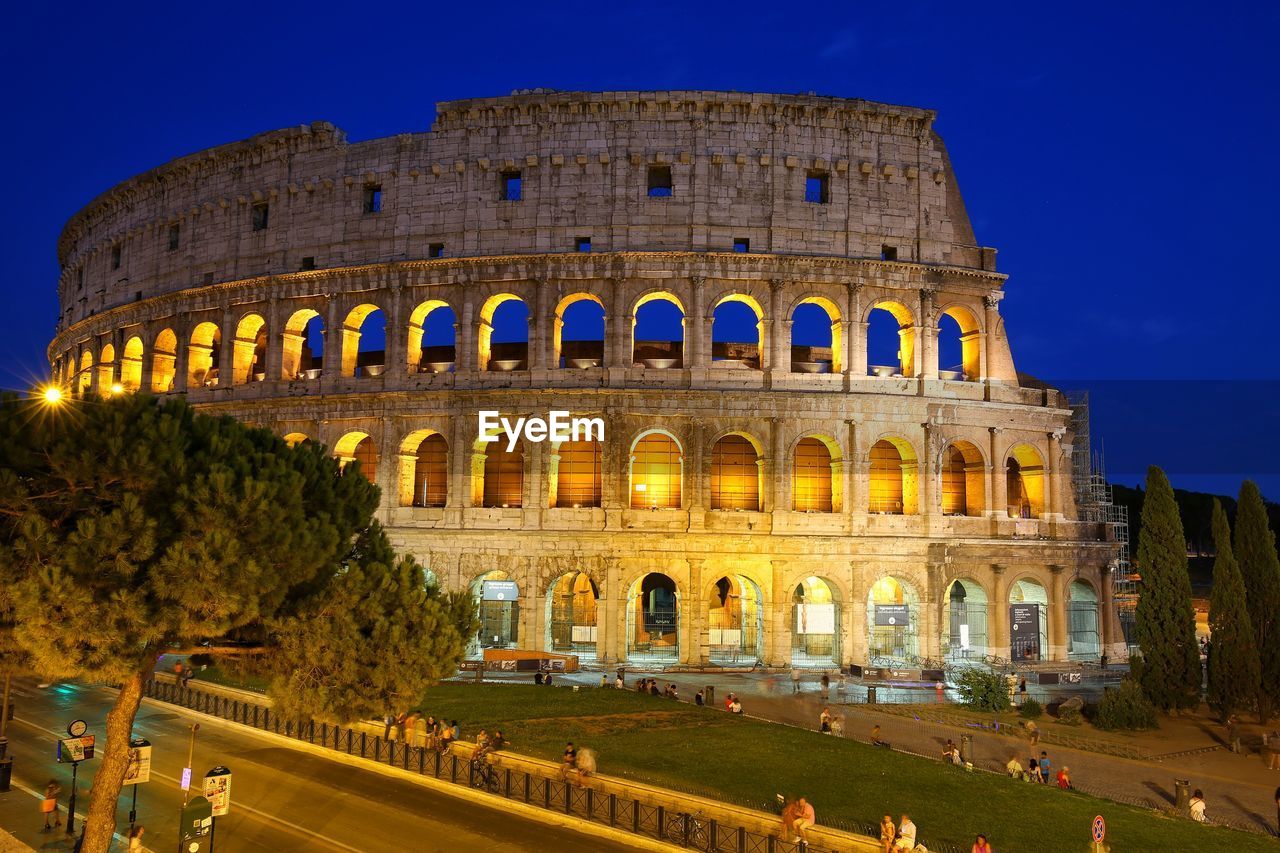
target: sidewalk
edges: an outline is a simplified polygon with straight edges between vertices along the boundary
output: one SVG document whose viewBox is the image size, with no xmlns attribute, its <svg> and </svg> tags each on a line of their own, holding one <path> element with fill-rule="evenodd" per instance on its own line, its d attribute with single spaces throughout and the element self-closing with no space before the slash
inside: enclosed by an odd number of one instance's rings
<svg viewBox="0 0 1280 853">
<path fill-rule="evenodd" d="M 43 818 L 39 807 L 44 794 L 20 779 L 13 778 L 10 791 L 0 794 L 0 853 L 25 853 L 29 851 L 72 851 L 76 837 L 66 834 L 68 793 L 65 789 L 59 801 L 59 814 L 63 825 L 42 833 Z M 77 802 L 76 833 L 81 831 L 88 802 L 87 787 L 82 787 Z M 127 849 L 127 840 L 117 831 L 111 849 L 123 851 Z"/>
</svg>

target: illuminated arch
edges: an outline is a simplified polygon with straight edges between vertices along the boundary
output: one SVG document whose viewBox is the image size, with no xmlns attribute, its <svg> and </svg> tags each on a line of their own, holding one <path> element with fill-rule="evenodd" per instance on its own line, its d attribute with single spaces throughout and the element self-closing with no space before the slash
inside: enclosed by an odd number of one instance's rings
<svg viewBox="0 0 1280 853">
<path fill-rule="evenodd" d="M 407 368 L 410 373 L 425 372 L 449 372 L 456 363 L 456 314 L 447 302 L 437 299 L 431 299 L 418 304 L 411 313 L 407 333 Z M 449 345 L 423 345 L 429 320 L 433 322 L 446 314 L 450 326 Z M 429 349 L 433 351 L 424 358 L 424 352 Z"/>
<path fill-rule="evenodd" d="M 596 440 L 569 440 L 556 443 L 552 450 L 549 473 L 549 489 L 552 507 L 571 508 L 598 507 L 602 505 L 603 484 L 602 469 L 603 456 L 601 442 Z"/>
<path fill-rule="evenodd" d="M 475 488 L 475 506 L 489 508 L 520 508 L 523 504 L 525 454 L 523 441 L 518 441 L 513 449 L 508 450 L 506 437 L 500 435 L 497 441 L 476 443 L 477 451 L 473 456 L 472 477 Z"/>
<path fill-rule="evenodd" d="M 591 660 L 597 656 L 598 626 L 600 614 L 598 602 L 600 596 L 599 587 L 590 575 L 582 571 L 570 571 L 553 580 L 546 594 L 546 649 L 556 653 L 577 655 L 581 659 Z"/>
<path fill-rule="evenodd" d="M 829 436 L 815 434 L 801 437 L 792 449 L 792 510 L 799 512 L 819 512 L 826 513 L 843 511 L 843 481 L 840 449 L 838 443 Z"/>
<path fill-rule="evenodd" d="M 529 350 L 529 330 L 526 322 L 521 336 L 523 340 L 505 341 L 494 341 L 495 321 L 499 308 L 510 303 L 518 303 L 529 316 L 529 308 L 522 298 L 512 293 L 500 293 L 489 297 L 481 308 L 477 338 L 478 356 L 478 369 L 482 371 L 495 370 L 505 371 L 527 369 Z"/>
<path fill-rule="evenodd" d="M 362 303 L 349 311 L 341 327 L 341 376 L 352 377 L 359 375 L 377 376 L 382 374 L 385 364 L 385 350 L 379 351 L 361 350 L 360 341 L 367 331 L 366 325 L 375 313 L 382 317 L 385 331 L 385 315 L 378 306 L 370 303 Z"/>
<path fill-rule="evenodd" d="M 687 313 L 681 300 L 671 292 L 663 290 L 655 290 L 642 295 L 633 305 L 631 313 L 632 321 L 631 337 L 632 363 L 655 369 L 683 367 L 687 363 L 685 325 Z M 679 315 L 679 337 L 668 340 L 647 340 L 639 338 L 638 331 L 642 318 L 642 312 L 651 318 L 657 309 L 654 303 L 665 302 L 674 307 Z"/>
<path fill-rule="evenodd" d="M 918 459 L 911 443 L 901 437 L 887 436 L 876 441 L 869 451 L 869 501 L 868 510 L 873 513 L 914 515 L 918 513 Z"/>
<path fill-rule="evenodd" d="M 86 349 L 82 351 L 79 362 L 79 366 L 76 375 L 76 390 L 79 395 L 87 395 L 92 385 L 94 360 L 92 352 Z"/>
<path fill-rule="evenodd" d="M 948 305 L 942 309 L 939 315 L 938 367 L 940 374 L 944 371 L 951 371 L 959 374 L 958 378 L 968 381 L 978 381 L 982 376 L 981 353 L 981 327 L 975 314 L 967 307 L 960 305 Z M 960 358 L 959 363 L 943 364 L 943 351 L 953 338 L 958 347 Z M 955 322 L 957 329 L 953 334 L 950 330 L 944 330 L 943 317 L 949 318 Z"/>
<path fill-rule="evenodd" d="M 1070 583 L 1067 590 L 1068 598 L 1067 606 L 1068 634 L 1068 658 L 1074 660 L 1095 660 L 1099 658 L 1102 648 L 1099 624 L 1099 603 L 1097 589 L 1088 581 L 1078 577 Z"/>
<path fill-rule="evenodd" d="M 967 516 L 980 516 L 984 515 L 986 495 L 985 489 L 986 461 L 979 448 L 971 442 L 963 440 L 954 440 L 944 447 L 941 454 L 939 499 L 941 512 L 946 515 Z"/>
<path fill-rule="evenodd" d="M 232 370 L 232 383 L 237 385 L 265 379 L 265 365 L 267 342 L 267 335 L 264 318 L 256 313 L 248 313 L 237 323 L 233 347 Z"/>
<path fill-rule="evenodd" d="M 583 291 L 563 297 L 556 307 L 553 322 L 553 355 L 552 364 L 558 367 L 598 367 L 604 365 L 605 339 L 605 329 L 604 304 L 598 296 Z M 601 333 L 599 338 L 589 338 L 566 341 L 562 340 L 567 310 L 576 305 L 579 313 L 590 311 L 592 324 L 598 323 Z M 594 307 L 582 303 L 594 303 Z"/>
<path fill-rule="evenodd" d="M 283 436 L 283 439 L 290 448 L 294 447 L 300 444 L 312 440 L 305 433 L 297 432 L 292 432 Z"/>
<path fill-rule="evenodd" d="M 358 463 L 360 472 L 372 483 L 376 484 L 379 455 L 377 446 L 370 434 L 362 431 L 352 431 L 343 435 L 334 446 L 333 454 L 344 472 L 352 462 Z"/>
<path fill-rule="evenodd" d="M 162 393 L 174 391 L 176 357 L 178 344 L 176 336 L 172 329 L 166 328 L 159 332 L 152 348 L 152 366 L 151 391 L 155 393 Z"/>
<path fill-rule="evenodd" d="M 877 310 L 887 312 L 897 324 L 898 344 L 896 359 L 896 365 L 869 364 L 869 372 L 876 376 L 895 375 L 903 377 L 912 377 L 916 375 L 915 352 L 915 335 L 916 331 L 913 314 L 904 304 L 890 299 L 881 299 L 872 303 L 864 317 L 864 321 L 867 325 L 867 350 L 869 359 L 873 357 L 871 338 Z"/>
<path fill-rule="evenodd" d="M 188 348 L 187 375 L 186 380 L 187 388 L 191 389 L 219 384 L 219 363 L 221 352 L 221 331 L 216 323 L 205 321 L 197 324 L 191 332 Z"/>
<path fill-rule="evenodd" d="M 793 307 L 790 316 L 792 322 L 789 363 L 777 367 L 804 373 L 841 373 L 844 369 L 844 350 L 842 317 L 839 307 L 830 299 L 816 294 L 801 298 Z M 829 325 L 829 333 L 826 340 L 810 344 L 800 343 L 797 339 L 797 324 L 804 325 L 802 314 L 806 310 L 810 312 L 820 311 L 825 314 Z M 829 349 L 829 359 L 818 358 L 823 348 Z"/>
<path fill-rule="evenodd" d="M 144 351 L 144 345 L 142 339 L 136 335 L 128 338 L 124 346 L 120 369 L 120 382 L 125 391 L 136 391 L 141 388 Z"/>
<path fill-rule="evenodd" d="M 988 593 L 981 583 L 969 577 L 959 577 L 948 583 L 943 599 L 943 611 L 941 623 L 941 647 L 946 658 L 955 660 L 980 659 L 988 654 Z"/>
<path fill-rule="evenodd" d="M 286 322 L 282 335 L 282 379 L 290 380 L 319 378 L 322 374 L 325 353 L 324 344 L 324 321 L 316 310 L 304 307 L 294 312 Z M 313 325 L 322 347 L 320 356 L 313 354 L 309 341 Z"/>
<path fill-rule="evenodd" d="M 1040 518 L 1044 512 L 1045 482 L 1045 466 L 1039 450 L 1027 443 L 1021 443 L 1010 448 L 1006 455 L 1005 468 L 1008 508 L 1008 516 L 1016 518 Z"/>
<path fill-rule="evenodd" d="M 683 452 L 679 441 L 671 434 L 663 430 L 649 430 L 636 437 L 631 446 L 629 478 L 630 507 L 634 509 L 679 509 L 682 505 L 682 492 Z"/>
<path fill-rule="evenodd" d="M 793 666 L 827 668 L 841 663 L 842 597 L 838 585 L 827 578 L 809 574 L 796 580 L 791 588 L 789 623 L 792 637 L 791 662 Z"/>
<path fill-rule="evenodd" d="M 1008 602 L 1010 606 L 1017 604 L 1034 604 L 1038 619 L 1038 631 L 1014 630 L 1014 624 L 1010 624 L 1010 640 L 1009 659 L 1015 662 L 1034 661 L 1048 658 L 1050 649 L 1048 644 L 1049 614 L 1047 587 L 1037 578 L 1028 575 L 1020 578 L 1010 584 Z M 1011 612 L 1011 618 L 1015 618 Z"/>
<path fill-rule="evenodd" d="M 105 343 L 100 351 L 98 362 L 98 388 L 100 394 L 105 395 L 112 393 L 115 382 L 116 363 L 115 347 L 110 343 Z"/>
<path fill-rule="evenodd" d="M 706 595 L 709 654 L 711 662 L 721 664 L 754 663 L 763 659 L 765 626 L 763 597 L 759 585 L 752 579 L 743 575 L 729 574 L 722 576 L 711 584 Z"/>
<path fill-rule="evenodd" d="M 486 595 L 486 582 L 511 582 L 515 580 L 509 573 L 499 570 L 491 570 L 480 575 L 471 582 L 469 589 L 478 609 L 479 627 L 468 646 L 467 655 L 472 658 L 480 657 L 484 648 L 515 648 L 519 641 L 520 614 L 519 587 L 515 596 L 507 595 L 504 591 Z"/>
<path fill-rule="evenodd" d="M 449 449 L 447 441 L 441 433 L 432 429 L 419 429 L 406 436 L 400 444 L 399 497 L 399 506 L 442 507 L 447 504 L 449 473 Z"/>
<path fill-rule="evenodd" d="M 914 585 L 899 576 L 883 576 L 873 583 L 867 595 L 867 645 L 869 657 L 911 661 L 919 656 L 918 624 L 920 613 L 920 597 Z"/>
<path fill-rule="evenodd" d="M 720 362 L 721 366 L 740 365 L 755 369 L 761 369 L 764 365 L 763 353 L 765 352 L 766 338 L 763 320 L 764 312 L 758 301 L 749 294 L 737 293 L 729 293 L 714 302 L 712 307 L 711 354 L 713 362 Z M 716 329 L 722 319 L 727 320 L 726 312 L 730 312 L 740 305 L 746 307 L 755 318 L 755 335 L 753 341 L 731 341 L 717 336 Z"/>
<path fill-rule="evenodd" d="M 730 432 L 718 438 L 712 445 L 710 457 L 710 510 L 736 510 L 759 511 L 761 507 L 762 482 L 763 478 L 762 448 L 758 440 L 746 433 Z"/>
<path fill-rule="evenodd" d="M 674 662 L 680 659 L 679 629 L 681 620 L 679 588 L 675 580 L 664 572 L 651 572 L 633 580 L 628 591 L 626 610 L 626 656 L 631 662 L 640 660 Z"/>
</svg>

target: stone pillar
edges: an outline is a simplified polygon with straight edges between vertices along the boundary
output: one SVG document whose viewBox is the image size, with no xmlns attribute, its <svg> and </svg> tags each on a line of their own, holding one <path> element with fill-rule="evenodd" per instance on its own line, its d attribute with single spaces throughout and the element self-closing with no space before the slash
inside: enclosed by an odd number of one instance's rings
<svg viewBox="0 0 1280 853">
<path fill-rule="evenodd" d="M 450 419 L 449 458 L 449 480 L 447 484 L 446 507 L 457 510 L 470 505 L 470 461 L 472 457 L 467 420 L 466 416 L 460 412 L 454 412 Z"/>
<path fill-rule="evenodd" d="M 1067 602 L 1069 595 L 1069 577 L 1062 565 L 1050 565 L 1052 577 L 1049 591 L 1049 609 L 1050 616 L 1047 634 L 1050 645 L 1049 653 L 1051 660 L 1064 661 L 1068 658 Z"/>
<path fill-rule="evenodd" d="M 409 325 L 407 313 L 405 309 L 405 294 L 398 274 L 392 283 L 387 306 L 384 311 L 385 330 L 384 375 L 398 379 L 408 373 L 408 333 Z"/>
<path fill-rule="evenodd" d="M 612 665 L 623 658 L 624 648 L 620 643 L 624 630 L 624 622 L 619 618 L 625 614 L 622 602 L 626 591 L 621 588 L 620 559 L 615 557 L 604 557 L 604 581 L 602 593 L 603 599 L 597 603 L 598 612 L 597 625 L 597 654 L 603 664 Z"/>
<path fill-rule="evenodd" d="M 238 331 L 234 312 L 229 309 L 224 311 L 221 330 L 220 349 L 218 353 L 218 387 L 225 387 L 233 385 L 236 381 L 234 374 L 236 340 Z M 252 360 L 252 349 L 248 357 Z"/>
<path fill-rule="evenodd" d="M 544 609 L 541 605 L 540 575 L 538 559 L 532 556 L 516 557 L 523 569 L 517 573 L 521 596 L 520 634 L 517 647 L 526 650 L 541 650 L 545 644 Z"/>
<path fill-rule="evenodd" d="M 399 443 L 396 438 L 394 423 L 391 417 L 382 417 L 380 435 L 375 437 L 376 445 L 379 451 L 378 469 L 376 473 L 376 483 L 380 488 L 379 508 L 383 524 L 388 524 L 391 509 L 398 505 L 399 479 L 400 474 L 399 459 Z"/>
<path fill-rule="evenodd" d="M 177 340 L 174 364 L 173 390 L 185 392 L 188 388 L 188 372 L 190 337 L 190 329 L 185 323 L 176 323 L 173 329 Z"/>
<path fill-rule="evenodd" d="M 937 349 L 938 325 L 934 290 L 926 288 L 920 290 L 920 308 L 919 321 L 916 325 L 920 336 L 920 346 L 917 351 L 916 375 L 926 379 L 938 379 L 938 353 Z"/>
<path fill-rule="evenodd" d="M 1003 455 L 999 450 L 999 434 L 1004 430 L 999 427 L 990 427 L 989 431 L 990 435 L 989 457 L 990 463 L 990 482 L 991 500 L 989 504 L 988 515 L 993 518 L 1004 519 L 1008 517 L 1008 502 L 1006 474 Z"/>
<path fill-rule="evenodd" d="M 704 469 L 704 459 L 708 458 L 704 447 L 705 437 L 705 430 L 701 421 L 694 421 L 689 431 L 689 446 L 684 448 L 682 463 L 683 480 L 682 487 L 682 501 L 687 508 L 689 516 L 689 530 L 702 530 L 705 526 L 705 515 L 708 504 L 707 490 L 709 486 Z"/>
<path fill-rule="evenodd" d="M 851 663 L 865 664 L 869 662 L 867 612 L 867 598 L 870 590 L 860 584 L 859 564 L 855 561 L 850 561 L 850 598 L 842 603 L 842 613 L 846 615 L 842 621 L 848 625 L 847 661 Z"/>
<path fill-rule="evenodd" d="M 283 328 L 282 309 L 279 299 L 273 296 L 268 301 L 265 317 L 266 350 L 264 357 L 264 380 L 269 382 L 280 380 L 282 373 L 283 349 Z"/>
<path fill-rule="evenodd" d="M 705 277 L 695 275 L 691 278 L 692 288 L 692 296 L 689 315 L 685 319 L 684 368 L 704 369 L 710 366 L 711 359 L 711 346 L 712 342 L 711 325 L 714 316 L 707 311 L 705 291 Z"/>
<path fill-rule="evenodd" d="M 851 474 L 849 483 L 846 513 L 856 518 L 865 518 L 868 511 L 869 483 L 869 470 L 864 452 L 860 446 L 859 426 L 857 420 L 846 420 L 847 434 L 847 451 Z"/>
<path fill-rule="evenodd" d="M 790 508 L 788 484 L 790 466 L 786 464 L 785 438 L 782 418 L 769 418 L 770 428 L 770 441 L 769 458 L 760 461 L 765 463 L 763 471 L 768 487 L 762 490 L 761 497 L 768 502 L 762 504 L 761 509 L 768 512 L 774 512 Z"/>
<path fill-rule="evenodd" d="M 786 282 L 780 279 L 770 279 L 769 284 L 770 289 L 768 314 L 761 325 L 762 332 L 759 336 L 761 369 L 781 374 L 790 373 L 790 358 L 784 356 L 784 348 L 790 345 L 790 322 L 783 315 L 782 299 Z"/>
<path fill-rule="evenodd" d="M 1009 596 L 1005 566 L 998 564 L 992 564 L 993 588 L 988 610 L 988 653 L 1003 659 L 1010 659 Z"/>
<path fill-rule="evenodd" d="M 707 604 L 702 595 L 705 565 L 706 560 L 699 558 L 687 558 L 688 570 L 688 589 L 687 599 L 681 608 L 681 659 L 688 664 L 698 666 L 707 664 L 709 660 L 709 629 L 707 615 Z"/>
<path fill-rule="evenodd" d="M 1100 640 L 1103 652 L 1113 660 L 1121 659 L 1127 652 L 1125 640 L 1116 608 L 1115 595 L 1115 573 L 1111 565 L 1100 568 L 1099 620 Z"/>
<path fill-rule="evenodd" d="M 455 340 L 457 344 L 455 355 L 456 363 L 455 368 L 458 373 L 477 371 L 478 367 L 478 322 L 475 303 L 471 298 L 467 298 L 463 304 L 459 322 L 455 328 Z"/>
<path fill-rule="evenodd" d="M 339 321 L 339 299 L 332 294 L 325 297 L 326 301 L 324 326 L 322 330 L 323 350 L 323 377 L 342 377 L 345 364 L 345 336 L 343 326 Z M 305 343 L 305 326 L 303 333 Z"/>
<path fill-rule="evenodd" d="M 535 289 L 534 299 L 528 320 L 527 342 L 527 369 L 532 370 L 545 370 L 559 366 L 551 364 L 551 331 L 554 325 L 553 307 L 549 305 L 550 297 L 550 284 L 544 280 L 532 279 L 530 283 Z"/>
<path fill-rule="evenodd" d="M 790 665 L 792 639 L 790 625 L 790 615 L 791 597 L 785 581 L 786 565 L 783 560 L 774 557 L 771 561 L 770 607 L 768 611 L 771 615 L 767 661 L 770 666 L 781 667 Z"/>
<path fill-rule="evenodd" d="M 982 339 L 982 361 L 983 381 L 989 381 L 993 373 L 992 354 L 997 351 L 994 338 L 996 329 L 998 325 L 998 303 L 1001 297 L 1000 293 L 991 293 L 984 297 L 985 314 L 984 319 L 984 333 Z"/>
<path fill-rule="evenodd" d="M 934 481 L 937 475 L 934 448 L 934 436 L 935 430 L 928 421 L 921 424 L 923 437 L 922 452 L 918 461 L 919 469 L 918 503 L 917 512 L 923 517 L 929 517 L 938 514 L 938 484 Z"/>
</svg>

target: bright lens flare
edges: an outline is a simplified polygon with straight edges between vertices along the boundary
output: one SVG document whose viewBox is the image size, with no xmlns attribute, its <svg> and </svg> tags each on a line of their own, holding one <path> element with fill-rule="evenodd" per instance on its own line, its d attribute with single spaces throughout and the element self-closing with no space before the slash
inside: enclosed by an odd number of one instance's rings
<svg viewBox="0 0 1280 853">
<path fill-rule="evenodd" d="M 63 398 L 63 393 L 60 388 L 53 386 L 49 386 L 42 392 L 42 396 L 45 402 L 51 404 L 56 404 L 61 402 Z"/>
<path fill-rule="evenodd" d="M 120 383 L 115 383 L 111 385 L 110 391 L 113 395 L 117 395 L 124 392 L 124 386 Z"/>
</svg>

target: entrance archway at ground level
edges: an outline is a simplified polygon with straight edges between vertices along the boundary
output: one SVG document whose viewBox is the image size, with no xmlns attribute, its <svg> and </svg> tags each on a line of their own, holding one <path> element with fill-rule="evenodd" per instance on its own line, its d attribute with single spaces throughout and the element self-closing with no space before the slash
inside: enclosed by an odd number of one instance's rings
<svg viewBox="0 0 1280 853">
<path fill-rule="evenodd" d="M 840 665 L 841 608 L 835 585 L 818 576 L 809 576 L 799 582 L 792 593 L 790 622 L 792 640 L 791 661 L 793 666 L 802 667 L 810 666 L 823 668 Z"/>
<path fill-rule="evenodd" d="M 626 657 L 631 661 L 678 662 L 680 657 L 679 640 L 679 594 L 674 580 L 662 573 L 653 572 L 637 579 L 628 591 L 626 626 Z"/>
<path fill-rule="evenodd" d="M 914 589 L 906 582 L 894 577 L 887 576 L 879 579 L 872 586 L 867 598 L 867 627 L 868 653 L 873 662 L 876 657 L 907 661 L 919 656 L 918 631 L 919 599 Z"/>
<path fill-rule="evenodd" d="M 1068 658 L 1074 660 L 1096 660 L 1101 654 L 1097 593 L 1091 585 L 1083 581 L 1075 581 L 1070 584 L 1067 609 L 1068 633 Z"/>
<path fill-rule="evenodd" d="M 499 570 L 492 570 L 478 577 L 470 584 L 470 593 L 478 608 L 479 627 L 468 648 L 468 657 L 480 657 L 486 648 L 506 649 L 516 647 L 519 637 L 519 590 L 509 574 Z"/>
<path fill-rule="evenodd" d="M 598 630 L 597 625 L 599 591 L 595 582 L 586 572 L 576 571 L 564 574 L 554 581 L 548 589 L 546 601 L 546 650 L 562 654 L 573 654 L 584 660 L 594 660 L 597 656 Z"/>
<path fill-rule="evenodd" d="M 988 600 L 985 590 L 977 582 L 964 577 L 951 583 L 944 598 L 941 640 L 944 657 L 954 660 L 979 658 L 987 654 L 988 636 Z"/>
<path fill-rule="evenodd" d="M 744 662 L 754 663 L 763 659 L 763 602 L 759 587 L 751 579 L 738 575 L 728 575 L 720 578 L 711 588 L 708 599 L 709 657 L 712 663 L 729 664 Z"/>
<path fill-rule="evenodd" d="M 1045 587 L 1036 580 L 1025 578 L 1011 584 L 1008 598 L 1009 612 L 1010 660 L 1014 662 L 1040 660 L 1049 657 L 1048 634 L 1048 601 Z"/>
</svg>

